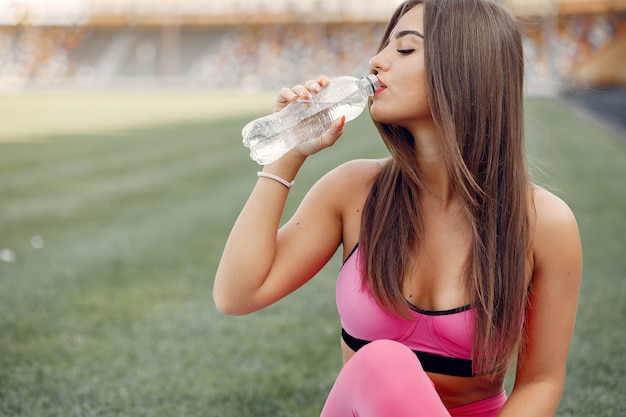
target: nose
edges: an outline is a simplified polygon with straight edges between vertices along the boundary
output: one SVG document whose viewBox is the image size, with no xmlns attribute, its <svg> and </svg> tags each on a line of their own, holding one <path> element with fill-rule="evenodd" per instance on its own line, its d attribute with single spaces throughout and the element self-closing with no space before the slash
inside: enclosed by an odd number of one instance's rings
<svg viewBox="0 0 626 417">
<path fill-rule="evenodd" d="M 383 70 L 386 66 L 385 62 L 382 56 L 382 51 L 381 51 L 370 59 L 369 62 L 370 69 L 376 72 L 379 72 Z"/>
</svg>

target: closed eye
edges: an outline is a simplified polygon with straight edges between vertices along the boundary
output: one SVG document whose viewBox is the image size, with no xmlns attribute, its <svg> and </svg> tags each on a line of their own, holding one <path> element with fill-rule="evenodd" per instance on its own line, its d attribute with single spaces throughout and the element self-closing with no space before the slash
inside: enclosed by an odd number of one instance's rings
<svg viewBox="0 0 626 417">
<path fill-rule="evenodd" d="M 414 49 L 397 49 L 397 52 L 404 55 L 407 55 L 415 51 Z"/>
</svg>

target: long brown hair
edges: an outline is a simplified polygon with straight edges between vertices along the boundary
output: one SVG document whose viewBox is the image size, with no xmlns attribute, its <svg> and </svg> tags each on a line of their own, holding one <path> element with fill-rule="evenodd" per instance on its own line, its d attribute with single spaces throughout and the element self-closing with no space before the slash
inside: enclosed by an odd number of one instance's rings
<svg viewBox="0 0 626 417">
<path fill-rule="evenodd" d="M 523 80 L 524 62 L 520 32 L 514 18 L 500 6 L 488 0 L 407 0 L 397 9 L 389 23 L 380 46 L 384 48 L 392 31 L 401 17 L 418 4 L 424 4 L 424 35 L 428 96 L 433 119 L 443 141 L 446 168 L 457 193 L 461 196 L 474 235 L 466 264 L 463 284 L 474 301 L 476 317 L 472 354 L 475 374 L 500 374 L 506 369 L 520 339 L 526 302 L 525 263 L 529 239 L 528 193 L 529 181 L 524 158 L 523 123 Z M 392 157 L 383 167 L 372 188 L 364 208 L 359 244 L 364 248 L 363 266 L 367 274 L 364 278 L 379 304 L 398 315 L 408 317 L 407 304 L 402 292 L 404 275 L 423 239 L 423 226 L 419 197 L 423 189 L 415 159 L 414 137 L 407 130 L 398 126 L 375 123 Z"/>
</svg>

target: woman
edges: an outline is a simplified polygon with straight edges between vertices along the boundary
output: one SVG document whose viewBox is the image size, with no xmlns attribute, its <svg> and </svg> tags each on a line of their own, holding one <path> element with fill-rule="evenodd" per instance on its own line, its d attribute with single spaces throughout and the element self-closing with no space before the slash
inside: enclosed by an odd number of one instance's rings
<svg viewBox="0 0 626 417">
<path fill-rule="evenodd" d="M 566 204 L 547 191 L 529 183 L 523 155 L 523 57 L 520 34 L 512 16 L 489 0 L 406 0 L 391 18 L 378 53 L 369 64 L 385 87 L 371 100 L 370 113 L 392 157 L 384 160 L 356 160 L 334 169 L 313 186 L 292 218 L 279 231 L 279 222 L 291 181 L 308 156 L 334 144 L 343 132 L 343 121 L 336 122 L 321 138 L 314 138 L 264 168 L 229 237 L 215 278 L 214 299 L 219 310 L 228 314 L 247 314 L 274 303 L 311 279 L 342 244 L 344 259 L 337 286 L 337 305 L 343 328 L 341 346 L 345 363 L 322 411 L 322 416 L 484 416 L 553 416 L 557 410 L 563 387 L 568 349 L 573 331 L 581 274 L 581 247 L 575 218 Z M 279 91 L 275 111 L 292 101 L 315 94 L 329 82 L 327 76 Z M 508 399 L 503 387 L 504 374 L 516 362 L 516 383 Z"/>
</svg>

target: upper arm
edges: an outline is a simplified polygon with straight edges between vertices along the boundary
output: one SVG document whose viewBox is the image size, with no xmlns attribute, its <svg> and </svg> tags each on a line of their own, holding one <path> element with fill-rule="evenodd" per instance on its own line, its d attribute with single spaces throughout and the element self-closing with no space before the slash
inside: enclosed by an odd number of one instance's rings
<svg viewBox="0 0 626 417">
<path fill-rule="evenodd" d="M 263 306 L 273 303 L 301 286 L 313 277 L 332 257 L 343 240 L 345 206 L 351 202 L 360 198 L 359 187 L 355 187 L 355 171 L 359 171 L 363 165 L 355 161 L 343 165 L 328 173 L 317 182 L 306 195 L 294 214 L 278 231 L 275 258 L 264 284 L 258 295 Z"/>
<path fill-rule="evenodd" d="M 565 203 L 547 191 L 539 189 L 535 191 L 534 200 L 536 212 L 535 231 L 532 241 L 533 268 L 526 322 L 526 335 L 521 351 L 516 380 L 516 385 L 531 381 L 549 382 L 562 390 L 570 343 L 574 327 L 582 272 L 582 253 L 578 229 L 574 215 Z"/>
</svg>

